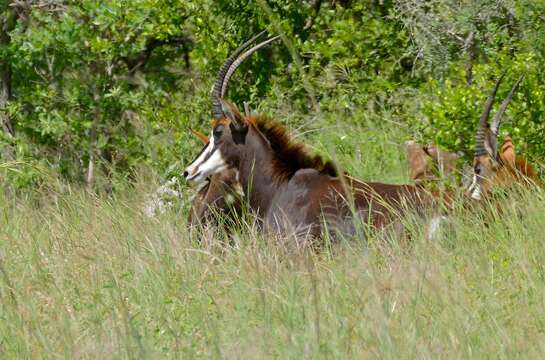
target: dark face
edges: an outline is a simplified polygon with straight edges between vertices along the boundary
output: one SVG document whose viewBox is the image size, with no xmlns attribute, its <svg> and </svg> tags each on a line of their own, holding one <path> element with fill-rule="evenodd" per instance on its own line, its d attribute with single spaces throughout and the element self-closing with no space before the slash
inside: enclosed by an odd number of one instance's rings
<svg viewBox="0 0 545 360">
<path fill-rule="evenodd" d="M 184 171 L 184 176 L 189 183 L 197 185 L 205 181 L 210 177 L 229 168 L 237 167 L 240 156 L 240 145 L 244 143 L 247 129 L 236 130 L 229 119 L 222 119 L 215 122 L 210 137 L 210 141 Z"/>
</svg>

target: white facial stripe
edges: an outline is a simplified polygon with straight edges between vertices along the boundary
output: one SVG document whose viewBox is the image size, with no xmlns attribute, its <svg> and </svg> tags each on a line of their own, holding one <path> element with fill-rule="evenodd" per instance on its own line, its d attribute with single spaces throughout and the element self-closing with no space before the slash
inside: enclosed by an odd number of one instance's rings
<svg viewBox="0 0 545 360">
<path fill-rule="evenodd" d="M 469 193 L 470 192 L 473 191 L 473 190 L 477 183 L 477 177 L 475 173 L 472 178 L 472 180 L 468 188 Z"/>
<path fill-rule="evenodd" d="M 210 137 L 210 141 L 206 147 L 201 153 L 185 170 L 188 174 L 187 180 L 193 183 L 200 183 L 206 180 L 209 176 L 214 174 L 227 168 L 227 164 L 221 155 L 221 152 L 216 149 L 213 134 Z"/>
<path fill-rule="evenodd" d="M 476 200 L 481 200 L 481 189 L 479 184 L 476 184 L 475 188 L 474 189 L 471 194 L 471 197 Z"/>
<path fill-rule="evenodd" d="M 185 170 L 188 175 L 188 181 L 197 175 L 198 175 L 201 164 L 206 161 L 206 160 L 211 154 L 214 150 L 214 141 L 213 137 L 210 137 L 210 141 L 196 158 L 191 162 L 189 166 L 187 166 Z"/>
<path fill-rule="evenodd" d="M 196 167 L 197 169 L 201 163 L 208 157 L 213 150 L 214 148 L 214 141 L 213 136 L 206 146 L 203 150 L 194 161 L 190 163 L 190 164 L 186 169 L 187 172 L 191 175 L 193 170 L 194 172 Z"/>
<path fill-rule="evenodd" d="M 227 168 L 227 164 L 221 155 L 221 151 L 214 151 L 210 157 L 203 163 L 201 165 L 198 172 L 203 176 L 207 177 L 214 174 Z"/>
<path fill-rule="evenodd" d="M 481 190 L 480 185 L 478 182 L 478 178 L 476 174 L 474 174 L 472 182 L 468 190 L 472 199 L 479 200 L 481 199 Z"/>
</svg>

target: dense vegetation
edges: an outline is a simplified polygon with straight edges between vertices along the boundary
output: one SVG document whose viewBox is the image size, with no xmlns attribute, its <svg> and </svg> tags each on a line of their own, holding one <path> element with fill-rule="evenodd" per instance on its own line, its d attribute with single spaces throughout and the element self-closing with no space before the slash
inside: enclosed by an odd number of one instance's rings
<svg viewBox="0 0 545 360">
<path fill-rule="evenodd" d="M 427 241 L 416 219 L 405 219 L 411 243 L 371 235 L 366 243 L 350 241 L 313 252 L 259 233 L 252 219 L 245 218 L 232 237 L 219 230 L 187 231 L 187 199 L 152 220 L 141 213 L 142 204 L 159 183 L 177 174 L 201 146 L 188 129 L 210 130 L 210 88 L 217 70 L 232 49 L 262 29 L 281 35 L 283 42 L 262 50 L 241 66 L 233 79 L 228 97 L 239 106 L 246 100 L 252 109 L 278 119 L 313 150 L 337 161 L 342 167 L 361 179 L 398 183 L 408 182 L 403 142 L 409 139 L 436 142 L 471 159 L 476 126 L 484 101 L 502 69 L 508 72 L 497 98 L 503 98 L 520 74 L 526 76 L 510 105 L 501 132 L 512 134 L 518 151 L 530 157 L 542 175 L 545 156 L 545 0 L 252 0 L 109 0 L 8 0 L 0 2 L 0 354 L 9 358 L 50 356 L 86 358 L 244 357 L 333 358 L 489 357 L 544 356 L 544 199 L 542 191 L 516 190 L 502 211 L 488 204 L 471 212 L 455 202 L 451 222 L 436 242 Z"/>
<path fill-rule="evenodd" d="M 5 358 L 59 357 L 80 358 L 385 358 L 542 358 L 545 353 L 545 303 L 545 238 L 545 199 L 542 193 L 526 192 L 512 196 L 510 205 L 500 214 L 492 207 L 479 212 L 468 212 L 461 207 L 454 212 L 452 227 L 439 241 L 430 242 L 422 235 L 423 229 L 407 219 L 413 243 L 385 242 L 373 237 L 368 245 L 353 240 L 313 254 L 279 239 L 264 238 L 250 222 L 231 239 L 218 230 L 199 237 L 189 232 L 185 222 L 174 209 L 152 220 L 139 213 L 142 195 L 149 191 L 149 184 L 141 184 L 135 189 L 117 190 L 115 198 L 90 195 L 86 190 L 62 194 L 48 193 L 21 199 L 0 197 L 0 351 Z M 398 175 L 406 169 L 401 162 L 386 169 Z M 370 169 L 363 165 L 362 174 Z"/>
<path fill-rule="evenodd" d="M 378 1 L 267 1 L 244 2 L 231 0 L 201 1 L 112 0 L 108 1 L 4 1 L 0 13 L 2 25 L 1 43 L 0 100 L 2 130 L 0 141 L 3 159 L 17 161 L 18 172 L 13 180 L 18 187 L 33 184 L 41 178 L 36 168 L 49 168 L 66 181 L 109 184 L 115 175 L 131 174 L 138 165 L 147 164 L 163 175 L 169 164 L 189 159 L 194 142 L 187 130 L 190 126 L 205 129 L 210 116 L 209 89 L 217 69 L 230 50 L 260 30 L 283 34 L 285 46 L 276 46 L 259 53 L 240 70 L 229 97 L 236 102 L 249 101 L 252 107 L 307 130 L 330 125 L 368 125 L 362 118 L 377 123 L 388 116 L 407 130 L 407 135 L 437 142 L 452 150 L 470 151 L 477 117 L 494 77 L 507 68 L 510 83 L 522 73 L 527 75 L 508 112 L 511 121 L 503 129 L 514 134 L 520 149 L 537 158 L 544 153 L 544 82 L 542 68 L 545 56 L 542 0 L 453 2 L 444 0 Z M 500 97 L 509 89 L 509 83 L 500 89 Z"/>
</svg>

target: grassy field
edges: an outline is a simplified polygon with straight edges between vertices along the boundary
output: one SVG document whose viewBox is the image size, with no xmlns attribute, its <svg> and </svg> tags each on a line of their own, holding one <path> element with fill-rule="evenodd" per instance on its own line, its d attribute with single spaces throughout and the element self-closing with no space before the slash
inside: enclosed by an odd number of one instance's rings
<svg viewBox="0 0 545 360">
<path fill-rule="evenodd" d="M 340 170 L 362 180 L 401 184 L 410 183 L 404 144 L 407 140 L 435 141 L 453 151 L 465 151 L 467 166 L 473 153 L 476 129 L 488 95 L 504 75 L 491 116 L 495 117 L 507 92 L 521 75 L 525 75 L 505 113 L 499 136 L 511 134 L 517 151 L 527 155 L 545 181 L 545 71 L 544 1 L 322 1 L 259 0 L 255 1 L 116 1 L 3 1 L 0 10 L 0 359 L 190 359 L 194 358 L 257 359 L 475 359 L 545 358 L 545 189 L 514 188 L 494 191 L 495 199 L 477 204 L 458 197 L 437 237 L 430 240 L 423 219 L 411 213 L 399 220 L 406 232 L 361 233 L 333 244 L 326 241 L 313 248 L 260 232 L 257 220 L 246 213 L 229 232 L 224 228 L 191 229 L 186 222 L 192 191 L 181 181 L 182 198 L 160 215 L 148 218 L 142 210 L 157 188 L 177 177 L 202 146 L 189 129 L 210 133 L 211 88 L 223 62 L 241 43 L 263 30 L 282 39 L 246 59 L 228 83 L 222 82 L 221 96 L 243 108 L 244 101 L 252 112 L 277 119 L 313 151 L 335 161 Z"/>
<path fill-rule="evenodd" d="M 0 352 L 3 358 L 196 358 L 433 358 L 541 358 L 545 357 L 545 196 L 539 192 L 520 191 L 511 195 L 499 212 L 495 206 L 485 204 L 481 210 L 466 211 L 458 205 L 439 240 L 429 242 L 415 222 L 408 221 L 411 243 L 382 240 L 371 236 L 367 244 L 356 239 L 311 253 L 274 238 L 263 238 L 250 222 L 230 238 L 218 231 L 194 232 L 186 226 L 187 202 L 152 220 L 139 212 L 146 193 L 153 189 L 152 181 L 146 180 L 108 196 L 95 195 L 79 189 L 47 190 L 16 196 L 7 191 L 0 194 Z M 309 141 L 319 152 L 328 152 L 346 168 L 363 179 L 406 182 L 406 167 L 400 145 L 403 135 L 392 125 L 388 131 L 373 129 L 337 129 L 333 135 L 314 134 Z"/>
</svg>

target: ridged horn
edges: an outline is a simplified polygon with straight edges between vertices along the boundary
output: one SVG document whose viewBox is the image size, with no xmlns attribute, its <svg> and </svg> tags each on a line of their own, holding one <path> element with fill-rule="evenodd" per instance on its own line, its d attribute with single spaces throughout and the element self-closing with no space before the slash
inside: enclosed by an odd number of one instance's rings
<svg viewBox="0 0 545 360">
<path fill-rule="evenodd" d="M 521 75 L 515 83 L 506 97 L 503 101 L 497 113 L 496 113 L 490 128 L 491 132 L 491 140 L 492 144 L 491 145 L 494 151 L 494 154 L 497 154 L 498 147 L 498 143 L 497 138 L 503 115 L 521 81 L 524 79 L 524 75 Z"/>
<path fill-rule="evenodd" d="M 220 68 L 212 91 L 212 114 L 214 119 L 219 119 L 225 116 L 224 115 L 222 109 L 221 101 L 222 93 L 222 88 L 224 81 L 225 76 L 233 63 L 244 50 L 267 32 L 264 30 L 247 41 L 237 48 L 225 61 Z"/>
<path fill-rule="evenodd" d="M 251 48 L 238 57 L 230 66 L 227 71 L 222 84 L 220 96 L 223 98 L 227 89 L 228 83 L 231 77 L 236 70 L 240 65 L 243 62 L 254 53 L 263 47 L 281 38 L 279 36 L 275 36 L 270 38 L 269 38 Z"/>
<path fill-rule="evenodd" d="M 497 91 L 502 80 L 506 72 L 505 69 L 497 80 L 495 85 L 485 104 L 479 123 L 479 126 L 477 130 L 476 137 L 475 155 L 476 157 L 488 154 L 485 144 L 486 138 L 488 131 L 488 122 L 489 116 Z"/>
</svg>

